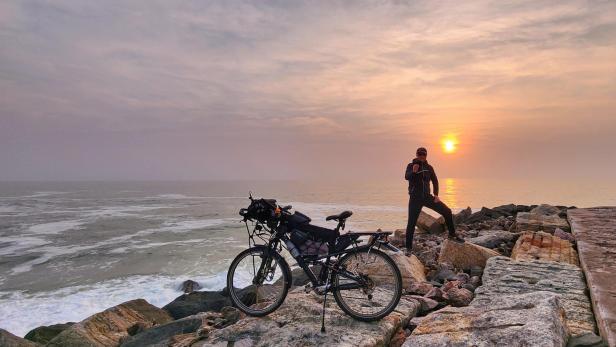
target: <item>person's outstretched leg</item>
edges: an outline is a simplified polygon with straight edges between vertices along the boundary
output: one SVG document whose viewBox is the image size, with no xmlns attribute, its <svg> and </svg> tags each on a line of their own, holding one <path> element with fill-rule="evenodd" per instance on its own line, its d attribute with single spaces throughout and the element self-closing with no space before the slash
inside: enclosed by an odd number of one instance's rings
<svg viewBox="0 0 616 347">
<path fill-rule="evenodd" d="M 419 199 L 414 199 L 411 197 L 409 197 L 408 215 L 408 219 L 406 231 L 406 240 L 405 245 L 408 253 L 412 250 L 413 239 L 416 223 L 422 207 L 422 201 Z"/>
<path fill-rule="evenodd" d="M 452 212 L 450 208 L 445 205 L 442 201 L 438 203 L 434 202 L 434 197 L 430 196 L 425 203 L 425 206 L 435 211 L 443 216 L 448 229 L 449 237 L 456 237 L 455 228 Z"/>
</svg>

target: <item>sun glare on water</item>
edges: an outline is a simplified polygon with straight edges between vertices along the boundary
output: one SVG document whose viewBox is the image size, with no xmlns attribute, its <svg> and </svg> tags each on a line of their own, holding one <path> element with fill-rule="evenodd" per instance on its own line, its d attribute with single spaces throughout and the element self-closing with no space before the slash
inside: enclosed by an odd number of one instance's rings
<svg viewBox="0 0 616 347">
<path fill-rule="evenodd" d="M 457 142 L 455 139 L 451 138 L 446 138 L 442 140 L 442 144 L 443 150 L 445 153 L 453 153 L 456 151 L 457 147 Z"/>
</svg>

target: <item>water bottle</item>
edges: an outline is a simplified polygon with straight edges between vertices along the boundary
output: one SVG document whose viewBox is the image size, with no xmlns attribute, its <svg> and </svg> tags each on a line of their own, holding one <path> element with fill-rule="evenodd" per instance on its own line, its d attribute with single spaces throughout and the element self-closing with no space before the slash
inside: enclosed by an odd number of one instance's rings
<svg viewBox="0 0 616 347">
<path fill-rule="evenodd" d="M 287 239 L 285 242 L 286 245 L 288 250 L 294 258 L 297 258 L 300 254 L 300 252 L 296 247 L 291 241 Z"/>
</svg>

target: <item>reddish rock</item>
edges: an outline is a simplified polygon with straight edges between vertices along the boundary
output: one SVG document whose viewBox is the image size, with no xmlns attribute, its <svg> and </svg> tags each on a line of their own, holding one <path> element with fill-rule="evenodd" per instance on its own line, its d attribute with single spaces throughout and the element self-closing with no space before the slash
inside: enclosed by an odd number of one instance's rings
<svg viewBox="0 0 616 347">
<path fill-rule="evenodd" d="M 473 299 L 473 293 L 467 289 L 461 288 L 453 287 L 445 293 L 445 298 L 452 306 L 457 307 L 463 307 L 469 305 Z"/>
<path fill-rule="evenodd" d="M 544 232 L 525 232 L 518 239 L 512 251 L 511 258 L 514 260 L 524 261 L 537 260 L 552 261 L 579 265 L 579 260 L 576 252 L 569 241 L 560 238 Z"/>
</svg>

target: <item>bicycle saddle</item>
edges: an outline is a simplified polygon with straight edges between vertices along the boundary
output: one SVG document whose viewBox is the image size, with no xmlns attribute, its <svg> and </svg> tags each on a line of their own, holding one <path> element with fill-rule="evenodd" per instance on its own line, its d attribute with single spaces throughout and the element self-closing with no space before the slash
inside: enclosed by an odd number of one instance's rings
<svg viewBox="0 0 616 347">
<path fill-rule="evenodd" d="M 339 214 L 335 215 L 331 215 L 327 217 L 326 216 L 326 221 L 333 220 L 339 221 L 340 220 L 344 220 L 350 217 L 353 213 L 354 212 L 350 211 L 346 210 L 347 211 L 344 211 Z"/>
</svg>

